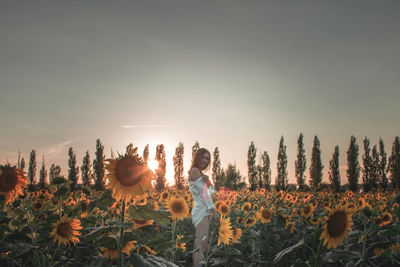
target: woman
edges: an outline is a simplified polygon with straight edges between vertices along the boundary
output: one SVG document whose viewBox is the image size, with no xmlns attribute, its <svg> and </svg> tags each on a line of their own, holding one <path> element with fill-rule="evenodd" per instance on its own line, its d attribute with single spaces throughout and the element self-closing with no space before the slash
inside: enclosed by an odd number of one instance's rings
<svg viewBox="0 0 400 267">
<path fill-rule="evenodd" d="M 208 169 L 210 162 L 210 152 L 204 148 L 200 148 L 196 153 L 193 160 L 192 165 L 189 171 L 189 189 L 192 194 L 194 205 L 191 213 L 192 215 L 192 220 L 196 230 L 194 245 L 193 262 L 193 266 L 200 266 L 200 261 L 202 260 L 206 253 L 208 245 L 208 236 L 210 221 L 210 213 L 212 210 L 213 217 L 217 222 L 221 218 L 214 208 L 213 202 L 209 194 L 207 189 L 210 184 L 209 177 L 201 171 Z"/>
</svg>

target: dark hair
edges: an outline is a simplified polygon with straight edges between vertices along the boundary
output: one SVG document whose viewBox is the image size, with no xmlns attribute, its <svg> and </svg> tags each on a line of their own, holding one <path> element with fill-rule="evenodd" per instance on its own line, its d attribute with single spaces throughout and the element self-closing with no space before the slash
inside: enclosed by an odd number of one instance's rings
<svg viewBox="0 0 400 267">
<path fill-rule="evenodd" d="M 193 167 L 195 167 L 201 170 L 204 170 L 209 168 L 211 160 L 211 155 L 209 151 L 205 148 L 199 148 L 196 153 L 192 161 L 191 167 L 190 168 L 188 172 L 189 174 Z M 208 164 L 204 169 L 200 169 L 200 165 L 201 157 L 202 157 L 204 153 L 208 153 L 210 160 Z"/>
</svg>

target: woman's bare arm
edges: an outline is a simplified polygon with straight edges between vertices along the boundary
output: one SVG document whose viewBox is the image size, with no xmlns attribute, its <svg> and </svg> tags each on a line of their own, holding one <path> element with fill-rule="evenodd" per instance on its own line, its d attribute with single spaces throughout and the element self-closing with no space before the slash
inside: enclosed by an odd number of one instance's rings
<svg viewBox="0 0 400 267">
<path fill-rule="evenodd" d="M 195 181 L 202 175 L 199 169 L 194 167 L 195 168 L 192 168 L 189 174 L 189 178 L 187 178 L 191 181 Z"/>
</svg>

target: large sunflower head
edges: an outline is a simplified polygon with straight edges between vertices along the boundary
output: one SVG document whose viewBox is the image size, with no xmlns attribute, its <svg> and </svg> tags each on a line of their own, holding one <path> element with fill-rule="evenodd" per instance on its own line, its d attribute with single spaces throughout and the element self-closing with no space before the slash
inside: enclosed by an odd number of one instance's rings
<svg viewBox="0 0 400 267">
<path fill-rule="evenodd" d="M 189 209 L 184 199 L 181 197 L 175 198 L 177 197 L 171 197 L 167 204 L 167 208 L 169 212 L 170 212 L 172 216 L 170 217 L 174 220 L 182 220 L 186 217 L 188 216 L 189 210 Z"/>
<path fill-rule="evenodd" d="M 23 195 L 23 190 L 27 185 L 27 179 L 25 175 L 25 172 L 21 170 L 14 167 L 7 165 L 5 166 L 0 166 L 0 194 L 5 195 L 6 204 L 13 202 L 19 195 Z"/>
<path fill-rule="evenodd" d="M 352 219 L 352 213 L 346 209 L 346 207 L 342 206 L 331 210 L 326 218 L 326 222 L 323 226 L 323 231 L 320 237 L 321 240 L 324 239 L 324 245 L 327 245 L 328 249 L 335 248 L 343 242 L 344 238 L 348 236 L 348 231 L 351 230 L 353 224 Z"/>
<path fill-rule="evenodd" d="M 64 217 L 58 222 L 54 224 L 52 224 L 56 227 L 54 228 L 50 235 L 54 237 L 54 242 L 58 242 L 58 247 L 62 244 L 69 246 L 72 242 L 75 246 L 79 240 L 78 236 L 81 234 L 77 231 L 82 229 L 81 224 L 80 226 L 80 221 L 81 220 Z"/>
<path fill-rule="evenodd" d="M 258 219 L 263 223 L 267 223 L 271 222 L 272 212 L 270 209 L 266 209 L 263 207 L 258 211 L 257 215 Z"/>
<path fill-rule="evenodd" d="M 220 221 L 218 240 L 218 245 L 220 245 L 220 243 L 225 243 L 223 244 L 228 245 L 230 242 L 233 236 L 233 232 L 229 217 L 225 218 L 221 218 L 221 223 Z"/>
<path fill-rule="evenodd" d="M 113 189 L 112 195 L 117 201 L 121 199 L 129 200 L 137 195 L 141 195 L 152 189 L 152 180 L 155 174 L 150 170 L 149 170 L 145 163 L 136 153 L 137 149 L 136 147 L 123 156 L 119 155 L 119 157 L 115 159 L 112 158 L 104 160 L 108 162 L 105 167 L 108 171 L 107 177 Z"/>
</svg>

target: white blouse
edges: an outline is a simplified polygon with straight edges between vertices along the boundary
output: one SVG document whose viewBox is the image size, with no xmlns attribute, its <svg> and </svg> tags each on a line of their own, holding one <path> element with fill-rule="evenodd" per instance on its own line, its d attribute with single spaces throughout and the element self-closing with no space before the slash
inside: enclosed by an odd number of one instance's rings
<svg viewBox="0 0 400 267">
<path fill-rule="evenodd" d="M 196 227 L 205 216 L 209 215 L 211 210 L 214 209 L 214 205 L 210 195 L 207 189 L 207 186 L 203 180 L 201 175 L 196 181 L 189 181 L 189 189 L 192 194 L 194 205 L 191 213 L 192 217 L 192 221 L 195 227 Z"/>
</svg>

